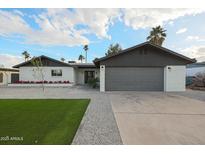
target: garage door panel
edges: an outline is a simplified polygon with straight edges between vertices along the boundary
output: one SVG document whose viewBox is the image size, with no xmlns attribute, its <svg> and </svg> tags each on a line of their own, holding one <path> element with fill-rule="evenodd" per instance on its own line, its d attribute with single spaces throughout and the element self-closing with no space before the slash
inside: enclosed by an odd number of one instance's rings
<svg viewBox="0 0 205 154">
<path fill-rule="evenodd" d="M 163 68 L 159 67 L 145 67 L 141 68 L 131 67 L 133 68 L 125 67 L 109 67 L 105 69 L 106 71 L 105 75 L 106 74 L 105 78 L 106 83 L 105 84 L 106 90 L 111 91 L 119 90 L 142 91 L 162 91 L 163 89 Z"/>
</svg>

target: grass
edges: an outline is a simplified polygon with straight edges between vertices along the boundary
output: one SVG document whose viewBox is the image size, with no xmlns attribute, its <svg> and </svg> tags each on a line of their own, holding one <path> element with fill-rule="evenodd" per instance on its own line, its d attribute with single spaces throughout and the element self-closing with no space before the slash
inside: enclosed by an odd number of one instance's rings
<svg viewBox="0 0 205 154">
<path fill-rule="evenodd" d="M 58 145 L 71 144 L 75 134 L 78 128 L 82 118 L 85 112 L 90 100 L 88 99 L 0 99 L 0 144 L 21 144 L 25 145 L 42 144 L 56 144 Z"/>
</svg>

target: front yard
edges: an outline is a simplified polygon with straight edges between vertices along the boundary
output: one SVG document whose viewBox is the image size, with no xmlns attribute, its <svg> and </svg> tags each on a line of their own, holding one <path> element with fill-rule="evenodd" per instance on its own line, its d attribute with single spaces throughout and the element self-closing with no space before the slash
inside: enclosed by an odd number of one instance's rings
<svg viewBox="0 0 205 154">
<path fill-rule="evenodd" d="M 83 116 L 89 103 L 90 99 L 0 99 L 0 144 L 71 144 Z"/>
</svg>

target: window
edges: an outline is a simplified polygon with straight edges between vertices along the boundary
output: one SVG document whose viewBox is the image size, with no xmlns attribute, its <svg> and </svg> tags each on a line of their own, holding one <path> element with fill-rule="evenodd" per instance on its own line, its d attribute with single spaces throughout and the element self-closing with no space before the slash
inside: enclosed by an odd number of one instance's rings
<svg viewBox="0 0 205 154">
<path fill-rule="evenodd" d="M 60 69 L 54 69 L 56 70 L 51 70 L 51 75 L 54 76 L 62 76 L 62 70 Z"/>
<path fill-rule="evenodd" d="M 3 83 L 3 73 L 0 73 L 0 83 Z"/>
</svg>

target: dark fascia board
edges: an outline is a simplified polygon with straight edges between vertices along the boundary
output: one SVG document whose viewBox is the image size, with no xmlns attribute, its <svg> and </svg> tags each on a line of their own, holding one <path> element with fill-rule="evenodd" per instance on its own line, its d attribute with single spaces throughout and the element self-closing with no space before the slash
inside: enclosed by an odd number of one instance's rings
<svg viewBox="0 0 205 154">
<path fill-rule="evenodd" d="M 38 57 L 35 58 L 45 58 L 50 60 L 51 61 L 52 61 L 63 64 L 63 65 L 72 67 L 72 66 L 68 64 L 55 59 L 48 57 L 44 55 L 42 55 Z M 17 65 L 13 66 L 13 68 L 18 68 L 23 66 L 31 62 L 31 60 L 24 62 Z"/>
<path fill-rule="evenodd" d="M 15 72 L 19 72 L 19 70 L 18 69 L 6 68 L 0 68 L 0 71 L 6 71 Z"/>
<path fill-rule="evenodd" d="M 136 49 L 143 46 L 148 45 L 155 47 L 164 51 L 168 53 L 183 59 L 189 61 L 191 63 L 195 63 L 196 61 L 196 59 L 192 59 L 180 54 L 166 48 L 153 44 L 149 42 L 146 42 L 139 44 L 135 46 L 125 49 L 115 54 L 107 56 L 105 56 L 101 58 L 97 59 L 93 61 L 96 65 L 101 61 L 103 61 L 111 58 L 122 54 L 125 53 L 126 53 L 133 50 L 134 49 Z"/>
<path fill-rule="evenodd" d="M 88 64 L 82 63 L 84 64 L 78 63 L 74 63 L 76 64 L 71 64 L 71 66 L 78 68 L 96 68 L 95 64 L 91 63 L 86 63 Z"/>
</svg>

